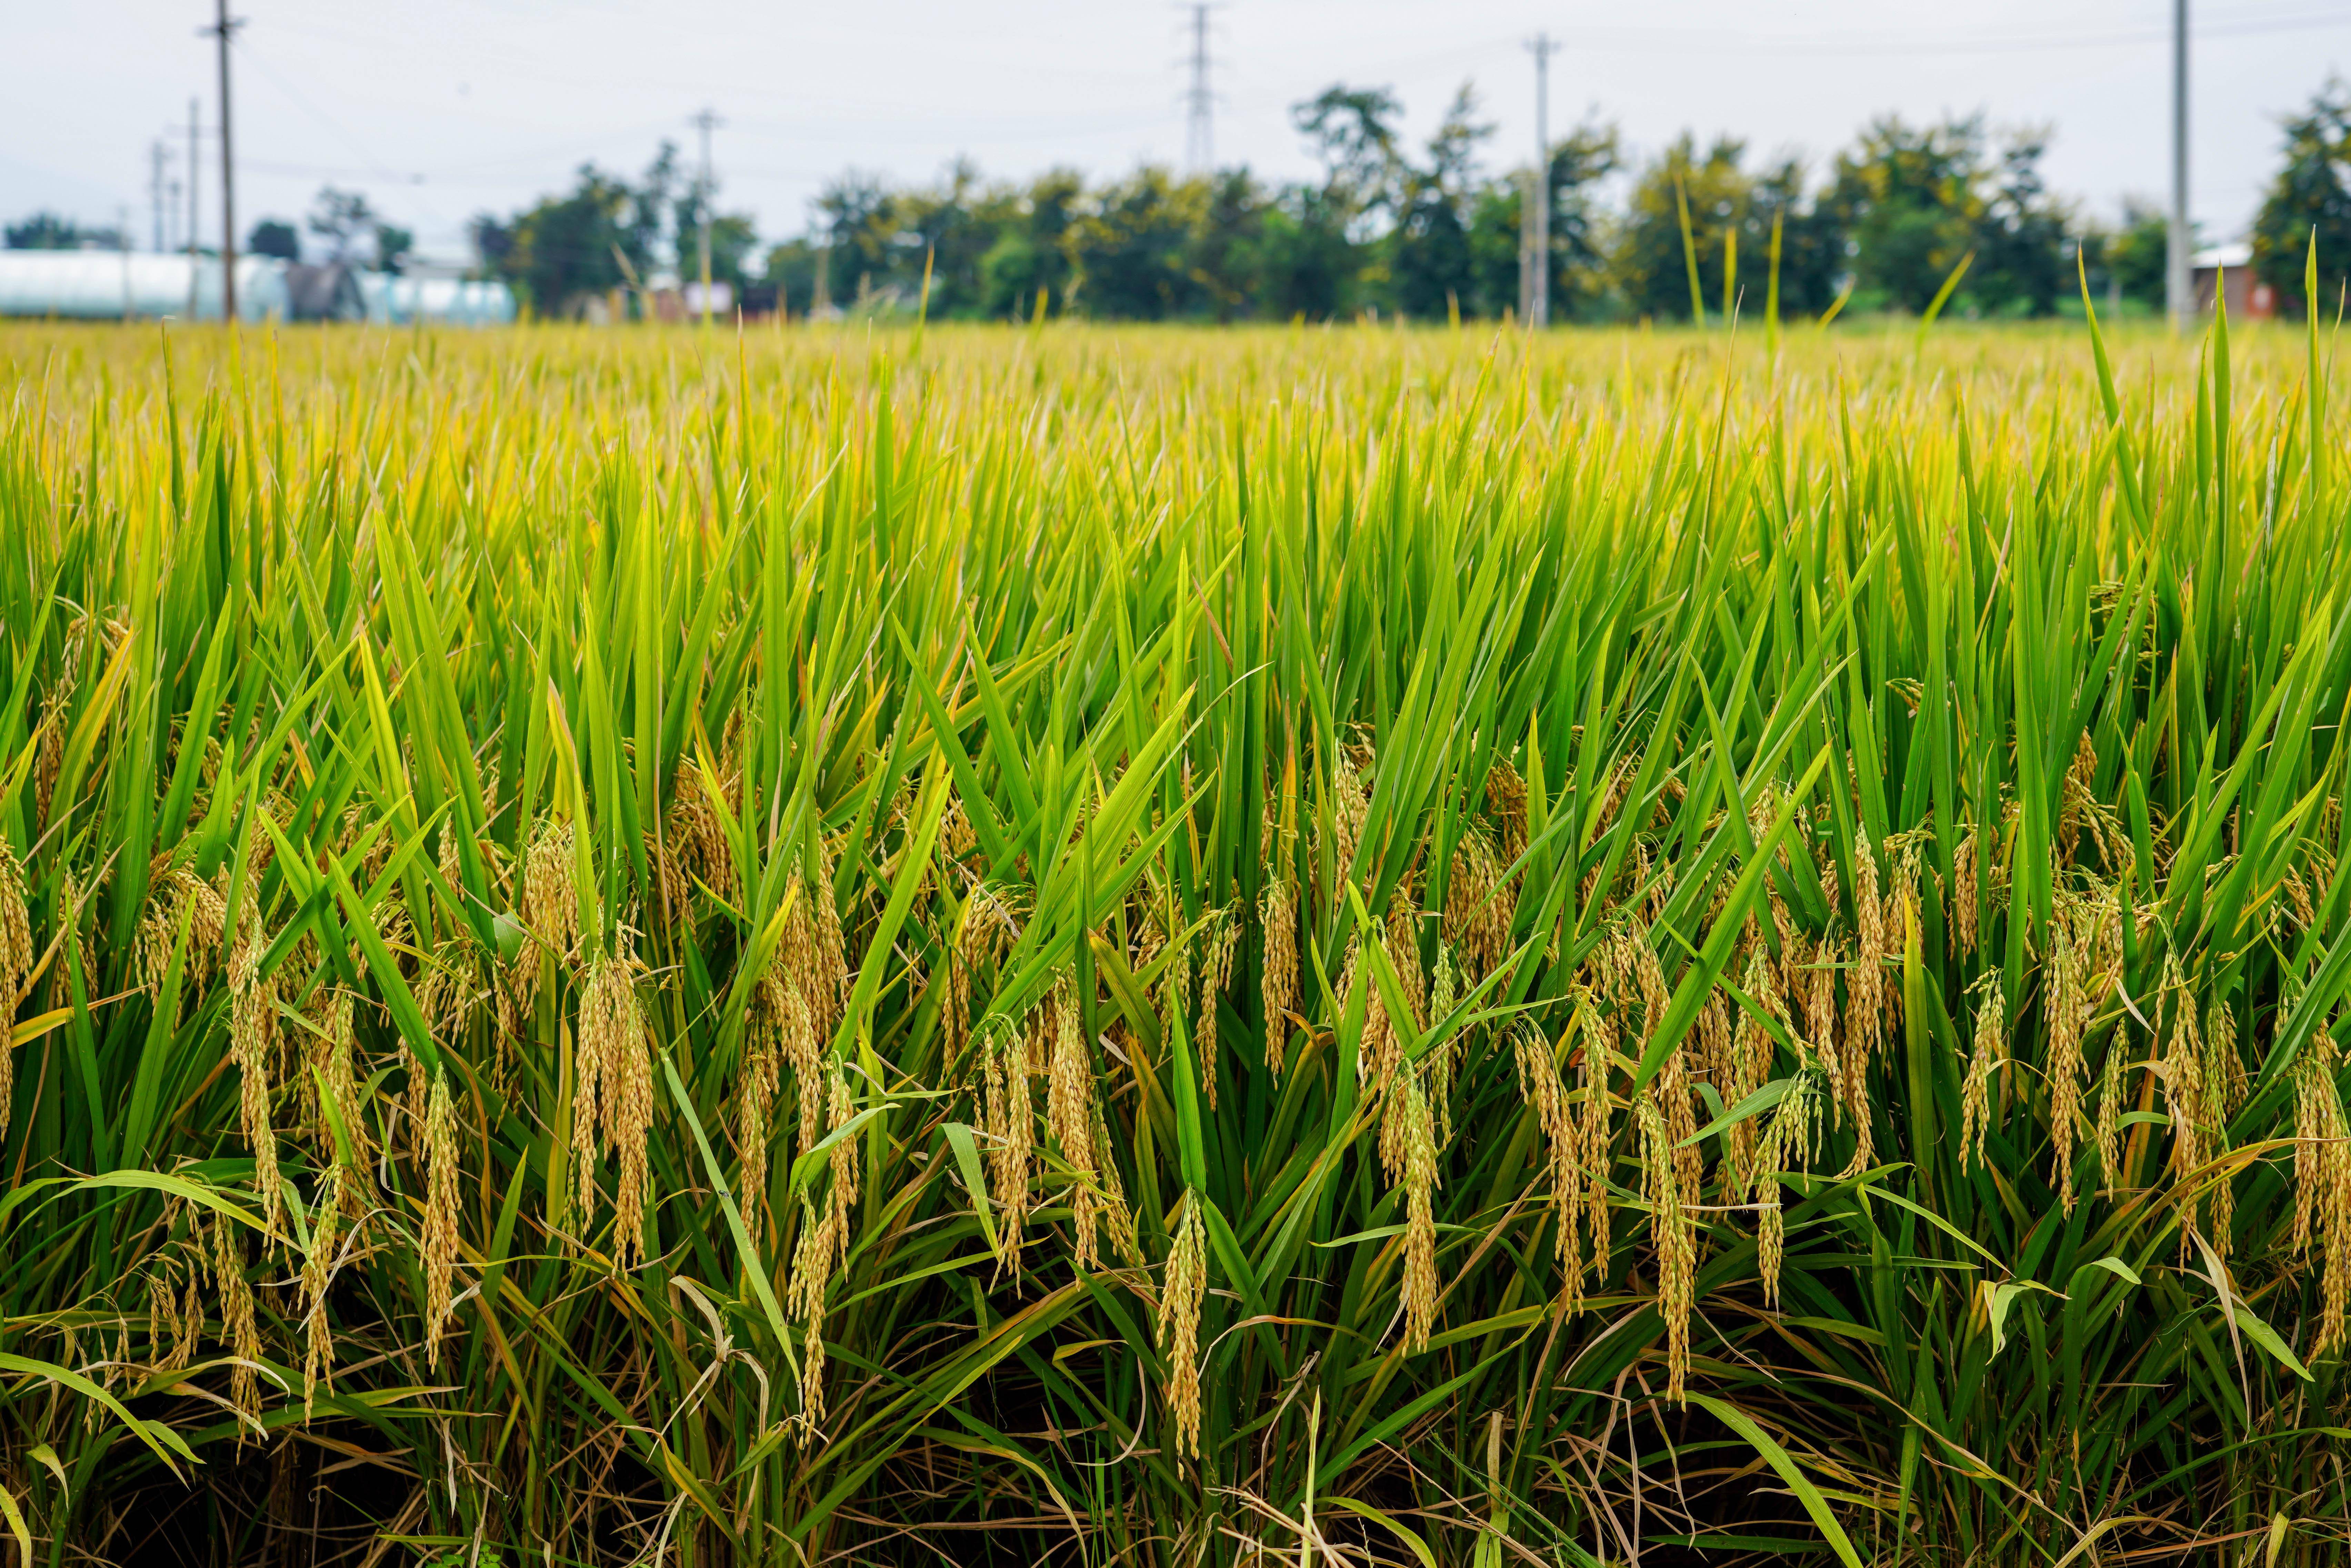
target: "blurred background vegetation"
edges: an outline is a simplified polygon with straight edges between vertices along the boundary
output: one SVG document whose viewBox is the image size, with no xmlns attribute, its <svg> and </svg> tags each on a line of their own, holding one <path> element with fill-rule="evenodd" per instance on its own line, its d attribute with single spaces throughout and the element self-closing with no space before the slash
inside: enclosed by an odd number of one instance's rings
<svg viewBox="0 0 2351 1568">
<path fill-rule="evenodd" d="M 801 235 L 765 246 L 747 214 L 712 214 L 713 276 L 756 307 L 865 314 L 915 311 L 925 297 L 932 318 L 979 319 L 1066 314 L 1127 320 L 1501 318 L 1517 308 L 1527 168 L 1494 168 L 1493 130 L 1466 85 L 1425 145 L 1402 136 L 1403 104 L 1390 89 L 1337 85 L 1291 109 L 1293 123 L 1322 165 L 1319 179 L 1271 183 L 1244 167 L 1192 175 L 1149 164 L 1106 182 L 1058 167 L 1024 183 L 996 180 L 962 160 L 928 185 L 897 186 L 853 168 L 828 183 Z M 2091 217 L 2043 183 L 2047 127 L 1994 131 L 1979 117 L 1917 124 L 1891 114 L 1871 121 L 1823 164 L 1758 151 L 1738 137 L 1686 135 L 1646 158 L 1633 155 L 1612 123 L 1591 118 L 1552 144 L 1548 162 L 1552 312 L 1562 320 L 1688 319 L 1694 300 L 1682 230 L 1684 202 L 1708 312 L 1731 300 L 1760 315 L 1776 225 L 1782 311 L 1922 311 L 1964 256 L 1972 258 L 1947 309 L 1964 318 L 2015 319 L 2077 313 L 2076 255 L 2095 295 L 2117 315 L 2161 308 L 2165 235 L 2154 201 L 2127 203 L 2117 222 Z M 637 285 L 666 254 L 687 255 L 710 197 L 665 143 L 639 180 L 583 164 L 571 189 L 510 215 L 480 214 L 473 231 L 485 269 L 514 283 L 541 315 L 576 314 L 586 299 Z M 2251 235 L 2254 267 L 2290 316 L 2303 310 L 2303 257 L 2314 227 L 2325 259 L 2321 299 L 2338 298 L 2351 246 L 2351 87 L 2336 82 L 2282 125 L 2282 158 Z"/>
</svg>

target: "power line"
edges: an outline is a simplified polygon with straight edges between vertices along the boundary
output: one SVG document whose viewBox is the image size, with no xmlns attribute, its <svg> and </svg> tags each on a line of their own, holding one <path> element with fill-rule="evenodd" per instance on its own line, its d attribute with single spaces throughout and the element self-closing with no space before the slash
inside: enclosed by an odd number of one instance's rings
<svg viewBox="0 0 2351 1568">
<path fill-rule="evenodd" d="M 1878 57 L 1919 55 L 1985 54 L 2138 47 L 2168 41 L 2175 28 L 2164 26 L 2064 33 L 1920 33 L 1781 35 L 1714 31 L 1702 37 L 1667 28 L 1606 27 L 1578 30 L 1575 40 L 1579 47 L 1605 52 L 1681 54 L 1755 54 Z M 2351 26 L 2351 9 L 2336 6 L 2319 10 L 2224 19 L 2194 29 L 2198 37 L 2217 39 Z"/>
</svg>

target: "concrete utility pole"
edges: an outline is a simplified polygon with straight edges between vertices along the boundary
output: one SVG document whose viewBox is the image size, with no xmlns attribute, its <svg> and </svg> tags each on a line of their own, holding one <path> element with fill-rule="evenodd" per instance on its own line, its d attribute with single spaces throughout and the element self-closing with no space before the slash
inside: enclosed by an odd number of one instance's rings
<svg viewBox="0 0 2351 1568">
<path fill-rule="evenodd" d="M 189 105 L 188 140 L 187 219 L 186 251 L 190 263 L 190 288 L 186 319 L 192 323 L 197 317 L 200 211 L 199 197 L 200 147 L 199 100 L 192 96 Z"/>
<path fill-rule="evenodd" d="M 2191 325 L 2197 309 L 2192 274 L 2192 242 L 2189 211 L 2189 12 L 2188 0 L 2174 0 L 2172 111 L 2172 173 L 2171 207 L 2168 234 L 2166 288 L 2168 309 L 2176 329 L 2184 329 Z"/>
<path fill-rule="evenodd" d="M 705 105 L 691 120 L 700 132 L 701 168 L 697 188 L 697 211 L 699 221 L 699 268 L 702 321 L 707 327 L 712 319 L 711 202 L 715 188 L 712 171 L 711 133 L 725 121 Z"/>
<path fill-rule="evenodd" d="M 1190 83 L 1186 96 L 1187 110 L 1186 163 L 1193 172 L 1204 174 L 1213 172 L 1212 107 L 1208 36 L 1209 4 L 1197 0 L 1191 6 L 1192 47 L 1189 61 Z"/>
<path fill-rule="evenodd" d="M 165 172 L 167 152 L 163 141 L 159 138 L 151 144 L 151 176 L 150 186 L 152 235 L 152 248 L 159 254 L 165 249 L 164 229 Z"/>
<path fill-rule="evenodd" d="M 1525 319 L 1534 329 L 1547 326 L 1550 247 L 1549 239 L 1551 194 L 1550 175 L 1551 150 L 1547 126 L 1548 59 L 1561 46 L 1545 32 L 1540 32 L 1524 45 L 1534 57 L 1536 78 L 1536 159 L 1528 193 L 1521 290 Z"/>
<path fill-rule="evenodd" d="M 223 229 L 222 245 L 224 320 L 236 321 L 235 208 L 229 49 L 234 30 L 242 24 L 242 19 L 232 19 L 226 12 L 226 0 L 215 0 L 215 25 L 201 30 L 216 37 L 220 110 L 219 130 L 223 193 Z"/>
</svg>

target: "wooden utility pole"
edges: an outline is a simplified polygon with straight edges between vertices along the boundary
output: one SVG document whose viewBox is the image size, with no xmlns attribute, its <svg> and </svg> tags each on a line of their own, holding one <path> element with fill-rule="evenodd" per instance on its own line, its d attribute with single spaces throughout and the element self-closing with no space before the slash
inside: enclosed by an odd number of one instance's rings
<svg viewBox="0 0 2351 1568">
<path fill-rule="evenodd" d="M 215 0 L 215 24 L 205 30 L 216 38 L 220 114 L 219 129 L 223 195 L 223 228 L 222 246 L 224 319 L 231 323 L 237 319 L 235 272 L 236 255 L 229 51 L 233 31 L 243 23 L 227 16 L 226 0 Z"/>
</svg>

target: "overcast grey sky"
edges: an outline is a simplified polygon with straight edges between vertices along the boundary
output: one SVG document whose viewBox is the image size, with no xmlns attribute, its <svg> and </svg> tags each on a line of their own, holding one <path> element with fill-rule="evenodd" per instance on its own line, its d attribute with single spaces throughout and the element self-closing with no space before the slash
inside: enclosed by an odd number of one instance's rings
<svg viewBox="0 0 2351 1568">
<path fill-rule="evenodd" d="M 768 238 L 799 232 L 820 183 L 851 164 L 904 181 L 929 179 L 960 153 L 995 175 L 1020 176 L 1061 162 L 1102 174 L 1184 155 L 1184 9 L 1167 0 L 896 0 L 878 5 L 621 0 L 236 0 L 239 229 L 263 215 L 299 216 L 322 182 L 362 190 L 434 256 L 459 256 L 469 214 L 507 210 L 567 183 L 582 160 L 635 173 L 666 136 L 693 150 L 687 117 L 706 102 L 726 119 L 715 145 L 724 206 L 752 211 Z M 1493 168 L 1521 162 L 1532 140 L 1532 68 L 1519 41 L 1541 27 L 1562 39 L 1551 95 L 1555 133 L 1589 111 L 1617 122 L 1639 153 L 1687 129 L 1742 135 L 1757 155 L 1799 151 L 1819 167 L 1873 114 L 1983 113 L 1991 125 L 2052 124 L 2051 183 L 2104 215 L 2130 193 L 2158 196 L 2167 183 L 2169 0 L 1982 0 L 1965 7 L 1864 0 L 1653 0 L 1642 5 L 1568 0 L 1228 0 L 1214 13 L 1217 157 L 1279 178 L 1310 172 L 1287 108 L 1335 80 L 1395 88 L 1416 138 L 1432 128 L 1459 84 L 1472 81 L 1498 133 L 1486 151 Z M 189 97 L 214 121 L 213 61 L 204 0 L 0 0 L 0 215 L 47 206 L 93 222 L 128 213 L 137 244 L 150 240 L 149 146 L 165 137 L 180 175 Z M 2192 106 L 2195 213 L 2211 238 L 2240 232 L 2277 159 L 2279 114 L 2301 106 L 2351 52 L 2351 5 L 2306 0 L 2210 0 L 2197 6 Z M 200 174 L 207 242 L 218 233 L 216 152 Z"/>
</svg>

